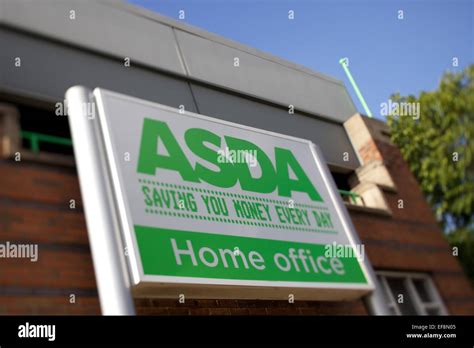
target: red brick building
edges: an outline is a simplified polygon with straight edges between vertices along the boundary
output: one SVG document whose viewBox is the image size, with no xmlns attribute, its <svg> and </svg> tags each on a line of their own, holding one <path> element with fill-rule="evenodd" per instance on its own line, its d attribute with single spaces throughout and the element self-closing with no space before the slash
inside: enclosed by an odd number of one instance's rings
<svg viewBox="0 0 474 348">
<path fill-rule="evenodd" d="M 444 236 L 414 177 L 397 148 L 390 141 L 390 134 L 384 122 L 358 115 L 342 83 L 291 63 L 205 32 L 119 2 L 101 0 L 93 4 L 78 1 L 71 3 L 57 3 L 52 7 L 30 4 L 27 10 L 18 2 L 6 2 L 0 6 L 0 45 L 0 63 L 3 68 L 0 78 L 0 242 L 38 244 L 39 260 L 0 258 L 0 314 L 101 314 L 79 185 L 70 143 L 67 117 L 58 114 L 58 105 L 68 87 L 79 84 L 103 87 L 167 105 L 256 127 L 312 140 L 321 148 L 368 256 L 393 314 L 474 314 L 474 292 Z M 186 315 L 320 315 L 369 314 L 362 300 L 341 302 L 242 300 L 187 299 L 182 304 L 177 297 L 169 299 L 135 299 L 137 314 Z M 116 42 L 103 30 L 102 23 L 115 23 Z M 151 33 L 160 39 L 156 48 L 144 39 Z M 82 14 L 72 23 L 68 14 L 73 10 Z M 240 58 L 240 70 L 235 69 L 235 57 Z M 133 66 L 124 66 L 127 57 Z M 126 23 L 127 31 L 117 24 Z"/>
</svg>

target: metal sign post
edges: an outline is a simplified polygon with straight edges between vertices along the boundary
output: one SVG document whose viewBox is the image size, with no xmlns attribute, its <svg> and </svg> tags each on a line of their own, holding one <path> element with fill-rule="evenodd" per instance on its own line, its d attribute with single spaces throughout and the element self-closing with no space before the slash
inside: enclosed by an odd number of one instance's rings
<svg viewBox="0 0 474 348">
<path fill-rule="evenodd" d="M 125 251 L 120 239 L 119 226 L 114 207 L 115 202 L 111 188 L 100 136 L 99 119 L 96 115 L 96 106 L 90 90 L 77 86 L 69 89 L 66 94 L 70 127 L 74 145 L 74 151 L 80 182 L 81 191 L 86 217 L 87 227 L 99 296 L 102 315 L 135 315 L 135 309 L 130 289 L 130 282 L 125 259 Z"/>
</svg>

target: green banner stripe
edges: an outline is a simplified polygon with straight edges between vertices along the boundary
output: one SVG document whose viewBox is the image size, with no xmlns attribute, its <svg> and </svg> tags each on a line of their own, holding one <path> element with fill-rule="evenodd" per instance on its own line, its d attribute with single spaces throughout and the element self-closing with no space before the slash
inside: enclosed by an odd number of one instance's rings
<svg viewBox="0 0 474 348">
<path fill-rule="evenodd" d="M 358 261 L 355 257 L 341 257 L 335 258 L 325 257 L 325 246 L 314 244 L 225 235 L 147 227 L 135 225 L 135 231 L 144 272 L 147 275 L 156 275 L 224 279 L 274 281 L 311 282 L 340 283 L 367 283 Z"/>
</svg>

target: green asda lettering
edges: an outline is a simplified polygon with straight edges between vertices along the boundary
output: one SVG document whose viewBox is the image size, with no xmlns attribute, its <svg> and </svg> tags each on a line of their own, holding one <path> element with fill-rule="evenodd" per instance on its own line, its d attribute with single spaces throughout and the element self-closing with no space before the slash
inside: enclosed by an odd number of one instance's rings
<svg viewBox="0 0 474 348">
<path fill-rule="evenodd" d="M 198 128 L 189 128 L 184 134 L 184 139 L 188 149 L 203 161 L 196 162 L 194 169 L 186 156 L 186 152 L 181 147 L 166 122 L 144 118 L 137 172 L 155 176 L 158 168 L 177 171 L 184 181 L 197 183 L 203 181 L 217 187 L 224 188 L 234 187 L 238 182 L 244 191 L 260 193 L 271 193 L 277 190 L 279 196 L 291 197 L 293 191 L 306 193 L 314 201 L 323 201 L 321 197 L 290 150 L 278 147 L 274 147 L 274 163 L 270 158 L 261 148 L 249 141 L 229 136 L 220 136 L 207 130 Z M 238 151 L 247 150 L 257 154 L 256 158 L 261 171 L 261 176 L 256 178 L 252 176 L 248 163 L 235 163 L 218 161 L 218 150 L 223 144 L 223 140 L 230 150 Z M 158 144 L 165 146 L 167 155 L 158 154 Z M 207 161 L 219 170 L 213 170 L 205 166 Z M 293 174 L 296 179 L 290 178 L 290 169 Z M 213 148 L 208 146 L 213 144 Z"/>
</svg>

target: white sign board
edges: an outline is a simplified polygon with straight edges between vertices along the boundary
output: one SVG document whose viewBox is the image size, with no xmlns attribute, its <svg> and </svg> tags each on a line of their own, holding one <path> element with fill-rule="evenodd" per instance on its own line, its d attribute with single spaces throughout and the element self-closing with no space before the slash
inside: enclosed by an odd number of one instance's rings
<svg viewBox="0 0 474 348">
<path fill-rule="evenodd" d="M 362 255 L 352 239 L 352 225 L 324 161 L 315 145 L 308 141 L 187 112 L 96 88 L 93 94 L 97 105 L 105 148 L 129 263 L 135 296 L 167 297 L 185 293 L 195 297 L 285 299 L 291 294 L 300 299 L 328 300 L 356 298 L 372 290 L 373 285 L 362 260 Z"/>
</svg>

